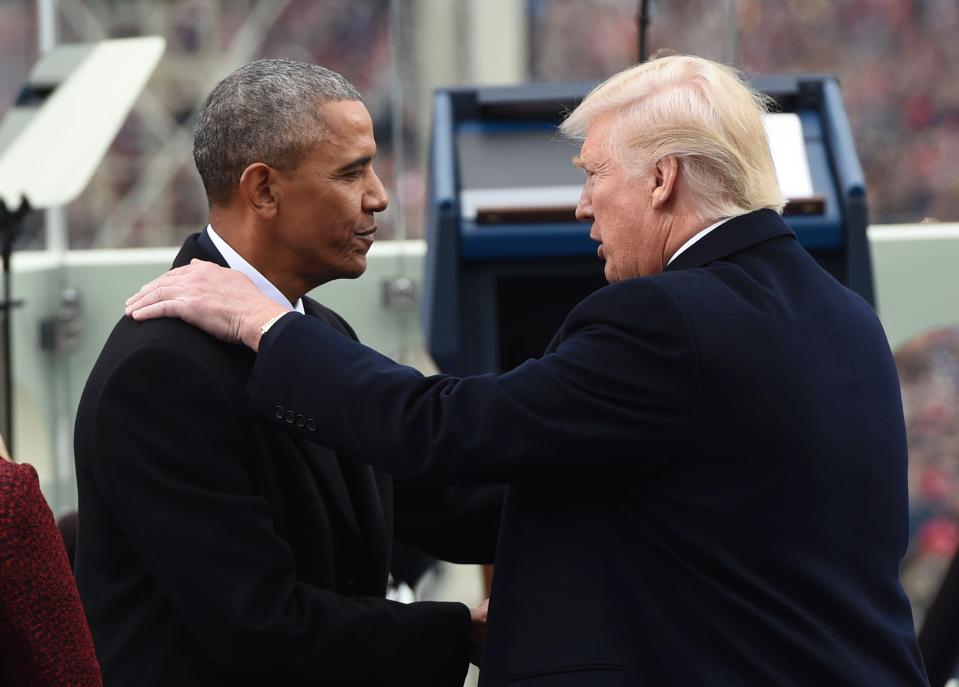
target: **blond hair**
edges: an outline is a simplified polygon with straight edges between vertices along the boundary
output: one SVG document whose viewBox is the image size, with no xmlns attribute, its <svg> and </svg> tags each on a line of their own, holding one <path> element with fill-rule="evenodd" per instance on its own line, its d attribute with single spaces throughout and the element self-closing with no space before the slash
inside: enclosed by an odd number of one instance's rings
<svg viewBox="0 0 959 687">
<path fill-rule="evenodd" d="M 669 156 L 678 158 L 697 209 L 703 219 L 717 219 L 764 208 L 781 212 L 785 202 L 779 186 L 763 123 L 763 114 L 768 110 L 770 99 L 747 86 L 737 71 L 727 66 L 702 58 L 684 55 L 674 55 L 651 60 L 618 73 L 594 89 L 560 126 L 561 134 L 575 140 L 584 140 L 590 124 L 595 118 L 611 113 L 617 114 L 609 130 L 608 153 L 629 171 L 638 173 L 643 167 Z"/>
</svg>

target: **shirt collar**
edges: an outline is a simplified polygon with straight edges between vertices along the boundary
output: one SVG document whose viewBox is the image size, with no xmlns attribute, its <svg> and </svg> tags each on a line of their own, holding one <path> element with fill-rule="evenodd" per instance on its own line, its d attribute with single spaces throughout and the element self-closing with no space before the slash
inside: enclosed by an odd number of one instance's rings
<svg viewBox="0 0 959 687">
<path fill-rule="evenodd" d="M 691 246 L 718 227 L 734 217 L 726 217 L 708 226 L 697 233 L 684 243 L 670 258 L 666 264 L 668 265 Z"/>
<path fill-rule="evenodd" d="M 206 230 L 211 240 L 230 268 L 238 271 L 249 277 L 261 292 L 272 300 L 287 308 L 291 307 L 290 301 L 280 292 L 278 288 L 274 285 L 240 255 L 223 239 L 215 232 L 212 226 L 208 224 Z M 292 308 L 301 314 L 305 314 L 302 298 L 300 297 Z"/>
</svg>

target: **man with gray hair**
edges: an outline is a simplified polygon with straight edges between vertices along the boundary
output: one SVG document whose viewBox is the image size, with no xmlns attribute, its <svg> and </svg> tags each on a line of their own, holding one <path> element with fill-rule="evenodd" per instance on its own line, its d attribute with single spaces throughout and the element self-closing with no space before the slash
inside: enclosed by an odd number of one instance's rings
<svg viewBox="0 0 959 687">
<path fill-rule="evenodd" d="M 127 316 L 117 324 L 91 374 L 79 406 L 75 436 L 80 515 L 76 575 L 107 685 L 430 685 L 462 685 L 474 634 L 481 635 L 486 606 L 472 610 L 459 603 L 396 603 L 385 599 L 393 536 L 439 557 L 462 562 L 488 562 L 493 558 L 502 498 L 501 489 L 451 490 L 405 486 L 366 465 L 346 461 L 327 447 L 286 433 L 287 425 L 313 433 L 323 419 L 277 407 L 282 426 L 258 417 L 249 409 L 244 390 L 256 357 L 244 347 L 222 342 L 179 320 L 138 323 Z M 341 76 L 320 66 L 265 59 L 242 67 L 215 86 L 198 115 L 194 156 L 210 202 L 210 225 L 185 241 L 174 265 L 200 261 L 232 268 L 278 308 L 314 319 L 352 341 L 356 335 L 342 318 L 305 295 L 330 280 L 360 277 L 387 195 L 372 166 L 376 152 L 371 119 L 355 88 Z"/>
<path fill-rule="evenodd" d="M 563 124 L 563 132 L 583 142 L 575 162 L 586 174 L 577 216 L 591 226 L 609 283 L 574 307 L 544 355 L 499 376 L 425 378 L 301 316 L 280 313 L 240 276 L 209 266 L 183 267 L 147 285 L 127 303 L 135 319 L 177 316 L 258 352 L 249 388 L 252 406 L 266 419 L 280 406 L 323 419 L 314 432 L 290 426 L 291 435 L 320 441 L 407 478 L 481 483 L 508 482 L 480 684 L 566 687 L 730 685 L 924 685 L 926 680 L 898 570 L 907 540 L 906 445 L 898 382 L 885 335 L 872 308 L 819 267 L 778 214 L 783 205 L 762 124 L 763 100 L 726 66 L 690 56 L 671 56 L 632 67 L 594 89 Z"/>
</svg>

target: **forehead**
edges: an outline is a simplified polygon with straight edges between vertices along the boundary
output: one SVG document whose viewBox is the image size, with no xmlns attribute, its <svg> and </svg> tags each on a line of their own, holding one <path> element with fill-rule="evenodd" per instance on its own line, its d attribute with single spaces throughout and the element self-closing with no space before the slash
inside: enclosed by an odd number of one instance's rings
<svg viewBox="0 0 959 687">
<path fill-rule="evenodd" d="M 586 135 L 581 148 L 580 157 L 586 164 L 604 161 L 608 156 L 608 143 L 613 114 L 607 113 L 593 118 L 587 128 Z"/>
<path fill-rule="evenodd" d="M 318 112 L 323 124 L 323 129 L 316 151 L 329 159 L 351 158 L 374 155 L 376 148 L 371 117 L 364 104 L 359 101 L 336 101 L 318 105 Z"/>
<path fill-rule="evenodd" d="M 372 134 L 372 121 L 368 111 L 364 104 L 359 101 L 344 100 L 328 102 L 318 105 L 318 111 L 327 128 L 343 134 L 368 132 Z"/>
</svg>

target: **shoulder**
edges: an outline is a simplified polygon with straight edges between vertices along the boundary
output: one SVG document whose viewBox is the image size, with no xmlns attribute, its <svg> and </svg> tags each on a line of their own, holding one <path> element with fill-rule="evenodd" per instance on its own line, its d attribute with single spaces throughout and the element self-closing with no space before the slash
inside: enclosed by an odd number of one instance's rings
<svg viewBox="0 0 959 687">
<path fill-rule="evenodd" d="M 199 329 L 176 318 L 161 318 L 139 322 L 125 315 L 118 321 L 104 345 L 104 350 L 120 354 L 150 344 L 156 344 L 194 352 L 198 355 L 209 354 L 219 354 L 232 348 L 239 348 L 218 340 Z"/>
<path fill-rule="evenodd" d="M 124 316 L 115 326 L 103 348 L 97 366 L 111 370 L 138 360 L 164 360 L 193 367 L 209 367 L 213 373 L 221 373 L 223 364 L 234 361 L 251 365 L 255 355 L 243 346 L 222 342 L 191 325 L 177 319 L 163 318 L 140 322 Z"/>
<path fill-rule="evenodd" d="M 18 494 L 33 491 L 39 492 L 38 479 L 36 471 L 31 465 L 22 463 L 12 463 L 5 460 L 0 460 L 0 492 L 5 496 L 12 493 Z"/>
<path fill-rule="evenodd" d="M 612 284 L 597 290 L 574 307 L 566 321 L 566 328 L 583 326 L 591 323 L 609 325 L 630 330 L 656 328 L 672 323 L 678 323 L 683 320 L 682 305 L 675 289 L 671 287 L 671 279 L 663 279 L 664 274 L 625 280 Z"/>
<path fill-rule="evenodd" d="M 228 396 L 239 400 L 256 356 L 244 347 L 224 343 L 181 321 L 173 319 L 161 319 L 139 322 L 126 317 L 118 322 L 103 348 L 88 379 L 81 401 L 82 413 L 98 407 L 106 395 L 135 396 L 154 406 L 157 402 L 169 402 L 171 398 L 191 393 L 203 398 Z"/>
<path fill-rule="evenodd" d="M 5 540 L 13 542 L 9 537 L 10 533 L 40 513 L 49 511 L 40 489 L 37 473 L 33 467 L 28 464 L 14 464 L 0 459 L 0 530 Z"/>
</svg>

